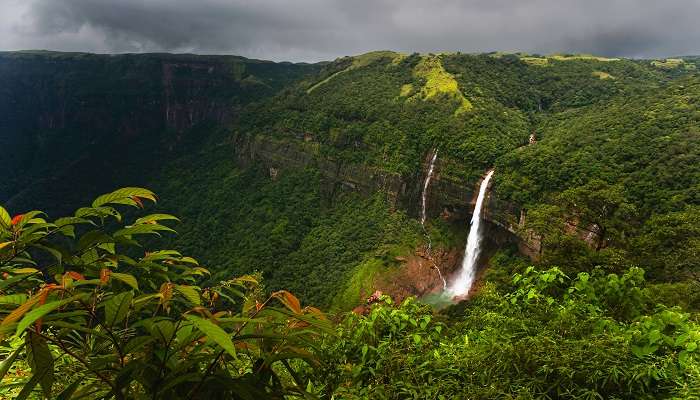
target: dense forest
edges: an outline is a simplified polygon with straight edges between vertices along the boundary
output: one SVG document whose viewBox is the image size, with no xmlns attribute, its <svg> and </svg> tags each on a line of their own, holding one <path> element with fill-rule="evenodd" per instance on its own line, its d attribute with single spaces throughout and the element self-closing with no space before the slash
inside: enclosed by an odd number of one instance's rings
<svg viewBox="0 0 700 400">
<path fill-rule="evenodd" d="M 237 57 L 154 54 L 107 56 L 77 53 L 29 52 L 0 53 L 0 163 L 5 178 L 0 183 L 0 398 L 182 398 L 593 399 L 696 398 L 700 396 L 700 130 L 700 59 L 634 60 L 567 54 L 404 54 L 382 51 L 315 64 L 274 63 Z M 437 301 L 436 267 L 449 277 L 461 261 L 479 179 L 491 168 L 496 169 L 486 205 L 485 249 L 476 287 L 465 301 Z M 420 226 L 420 202 L 429 159 L 437 150 L 435 176 L 427 191 L 427 223 Z"/>
</svg>

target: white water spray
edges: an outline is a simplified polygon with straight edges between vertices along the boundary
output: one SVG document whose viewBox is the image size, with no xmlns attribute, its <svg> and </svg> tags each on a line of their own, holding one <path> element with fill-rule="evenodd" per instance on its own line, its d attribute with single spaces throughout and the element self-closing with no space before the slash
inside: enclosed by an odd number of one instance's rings
<svg viewBox="0 0 700 400">
<path fill-rule="evenodd" d="M 470 223 L 471 225 L 468 236 L 465 254 L 462 264 L 461 269 L 449 289 L 449 294 L 456 296 L 463 296 L 469 293 L 474 281 L 478 259 L 480 251 L 481 233 L 480 231 L 481 215 L 484 200 L 490 180 L 494 172 L 492 169 L 487 174 L 481 183 L 472 218 Z"/>
<path fill-rule="evenodd" d="M 434 261 L 432 257 L 432 244 L 431 239 L 425 228 L 426 214 L 427 192 L 429 185 L 434 173 L 435 163 L 437 159 L 438 151 L 436 148 L 429 164 L 429 168 L 424 183 L 421 198 L 422 201 L 421 206 L 421 219 L 420 221 L 427 240 L 427 250 L 428 256 L 443 283 L 443 290 L 447 289 L 447 283 L 438 266 Z"/>
<path fill-rule="evenodd" d="M 434 172 L 434 168 L 438 153 L 438 150 L 436 149 L 431 159 L 429 166 L 428 172 L 424 181 L 423 189 L 422 193 L 421 214 L 421 225 L 425 225 L 426 218 L 427 189 L 432 178 Z"/>
</svg>

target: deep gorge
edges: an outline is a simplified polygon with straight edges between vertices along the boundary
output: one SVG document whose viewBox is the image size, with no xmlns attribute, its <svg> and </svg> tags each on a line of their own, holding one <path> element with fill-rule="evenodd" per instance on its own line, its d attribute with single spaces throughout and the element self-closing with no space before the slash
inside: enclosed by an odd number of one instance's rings
<svg viewBox="0 0 700 400">
<path fill-rule="evenodd" d="M 484 171 L 495 166 L 499 171 L 484 210 L 487 226 L 486 256 L 515 245 L 519 253 L 536 262 L 565 245 L 551 236 L 574 237 L 584 245 L 574 245 L 581 254 L 608 248 L 630 248 L 621 237 L 601 237 L 603 222 L 569 209 L 559 227 L 550 232 L 542 221 L 542 208 L 557 200 L 556 196 L 584 179 L 563 164 L 561 177 L 549 180 L 553 187 L 544 190 L 542 178 L 550 174 L 537 157 L 551 157 L 551 146 L 560 146 L 567 117 L 575 127 L 600 107 L 616 107 L 615 96 L 628 90 L 649 90 L 664 101 L 674 91 L 675 79 L 693 79 L 634 60 L 556 59 L 545 69 L 525 58 L 484 55 L 427 56 L 380 52 L 318 64 L 274 63 L 227 56 L 139 55 L 107 56 L 42 52 L 0 54 L 0 77 L 4 89 L 0 96 L 2 148 L 12 149 L 2 161 L 4 170 L 13 171 L 0 188 L 0 197 L 11 211 L 36 206 L 52 213 L 69 211 L 83 199 L 126 184 L 161 187 L 174 211 L 192 210 L 192 201 L 175 187 L 198 186 L 202 195 L 220 184 L 205 175 L 215 170 L 225 180 L 227 167 L 235 176 L 249 176 L 254 185 L 280 186 L 289 176 L 312 176 L 319 191 L 302 189 L 314 198 L 306 216 L 296 222 L 305 234 L 321 228 L 313 219 L 313 213 L 331 213 L 343 204 L 379 199 L 386 207 L 385 216 L 398 211 L 414 222 L 421 219 L 421 194 L 434 149 L 441 148 L 425 202 L 428 224 L 441 220 L 443 267 L 448 274 L 458 261 L 476 196 L 475 190 Z M 389 265 L 407 263 L 426 246 L 419 233 L 402 233 L 402 250 L 379 263 Z M 641 212 L 635 224 L 643 223 L 653 211 L 631 193 L 629 202 Z M 303 240 L 284 235 L 284 258 L 299 250 Z M 668 189 L 692 203 L 695 195 L 688 184 Z M 592 73 L 602 68 L 624 78 L 614 82 Z M 163 174 L 166 169 L 187 169 L 195 167 L 200 175 Z M 224 241 L 216 246 L 214 260 L 232 251 Z M 440 78 L 457 86 L 439 87 L 430 80 Z M 346 265 L 337 279 L 345 280 L 353 267 Z M 282 230 L 286 210 L 275 214 Z M 370 261 L 370 240 L 361 251 Z M 221 207 L 223 199 L 213 196 L 211 206 Z M 65 183 L 80 176 L 78 185 L 67 187 Z M 669 81 L 660 87 L 649 76 Z M 189 219 L 197 219 L 195 211 L 184 211 Z M 195 252 L 205 252 L 200 245 L 189 244 Z M 226 232 L 225 211 L 219 227 Z M 276 271 L 269 276 L 283 276 L 288 272 Z M 193 227 L 183 237 L 193 239 Z M 493 71 L 503 76 L 492 80 Z M 127 146 L 130 151 L 112 151 Z"/>
<path fill-rule="evenodd" d="M 700 58 L 653 60 L 514 53 L 460 54 L 409 54 L 381 51 L 312 64 L 275 63 L 238 57 L 161 54 L 104 55 L 30 51 L 0 53 L 0 361 L 0 397 L 39 398 L 235 398 L 406 399 L 411 398 L 686 399 L 700 396 L 700 240 Z"/>
</svg>

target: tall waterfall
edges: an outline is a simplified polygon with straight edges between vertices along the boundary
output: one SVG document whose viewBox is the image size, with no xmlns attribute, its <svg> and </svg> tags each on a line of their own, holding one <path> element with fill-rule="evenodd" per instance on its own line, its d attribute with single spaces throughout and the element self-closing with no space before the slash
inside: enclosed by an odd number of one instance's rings
<svg viewBox="0 0 700 400">
<path fill-rule="evenodd" d="M 429 166 L 428 172 L 424 181 L 423 189 L 422 193 L 421 214 L 421 225 L 425 225 L 426 218 L 427 189 L 432 178 L 434 172 L 434 168 L 438 153 L 438 150 L 436 149 L 431 159 Z"/>
<path fill-rule="evenodd" d="M 468 294 L 474 281 L 478 258 L 480 251 L 481 234 L 480 230 L 481 220 L 481 213 L 483 208 L 483 204 L 490 180 L 494 172 L 492 169 L 487 174 L 481 183 L 472 218 L 470 223 L 471 225 L 468 236 L 465 254 L 462 264 L 461 269 L 448 290 L 451 295 L 456 296 L 462 296 Z"/>
<path fill-rule="evenodd" d="M 427 240 L 427 248 L 428 256 L 443 283 L 443 290 L 447 288 L 447 283 L 440 270 L 439 267 L 432 258 L 432 244 L 430 236 L 425 228 L 426 214 L 427 193 L 430 182 L 434 173 L 435 162 L 437 161 L 438 149 L 435 149 L 429 165 L 429 167 L 423 186 L 423 190 L 421 196 L 421 218 L 420 222 Z"/>
</svg>

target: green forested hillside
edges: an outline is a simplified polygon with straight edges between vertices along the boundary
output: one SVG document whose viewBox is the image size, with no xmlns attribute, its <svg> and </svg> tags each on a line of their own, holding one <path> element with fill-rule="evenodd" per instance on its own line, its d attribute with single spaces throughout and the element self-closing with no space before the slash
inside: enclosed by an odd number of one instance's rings
<svg viewBox="0 0 700 400">
<path fill-rule="evenodd" d="M 50 211 L 67 212 L 87 197 L 93 197 L 116 186 L 137 183 L 159 167 L 161 160 L 174 157 L 182 151 L 205 144 L 212 135 L 228 125 L 246 104 L 265 97 L 317 70 L 317 66 L 249 60 L 242 57 L 151 54 L 98 55 L 94 54 L 29 51 L 25 52 L 0 52 L 0 145 L 3 150 L 0 166 L 8 174 L 0 183 L 0 201 L 10 205 L 34 204 Z M 65 190 L 65 182 L 73 182 L 73 190 Z"/>
<path fill-rule="evenodd" d="M 404 54 L 382 51 L 312 65 L 264 62 L 236 57 L 155 54 L 110 56 L 37 52 L 0 53 L 0 139 L 5 180 L 0 181 L 0 357 L 0 396 L 127 398 L 344 398 L 612 399 L 693 398 L 700 396 L 698 311 L 700 307 L 700 83 L 696 57 L 664 60 L 609 59 L 586 55 L 470 54 Z M 433 264 L 449 275 L 460 262 L 478 181 L 490 167 L 496 169 L 485 211 L 488 228 L 477 286 L 468 299 L 437 310 L 408 295 L 440 291 Z M 438 151 L 434 177 L 427 191 L 427 223 L 423 230 L 419 221 L 421 195 L 429 160 Z M 365 301 L 377 288 L 386 292 L 373 305 Z M 89 201 L 119 185 L 127 188 Z M 143 217 L 144 206 L 158 214 Z"/>
<path fill-rule="evenodd" d="M 697 260 L 697 243 L 688 242 L 693 235 L 692 221 L 697 219 L 696 210 L 700 180 L 698 166 L 698 76 L 693 63 L 681 63 L 672 68 L 658 62 L 598 58 L 590 56 L 444 55 L 403 55 L 386 51 L 340 60 L 326 66 L 314 83 L 295 87 L 252 107 L 234 129 L 237 135 L 272 135 L 289 139 L 304 136 L 319 144 L 321 155 L 346 162 L 365 163 L 409 177 L 422 167 L 425 153 L 439 147 L 441 158 L 455 162 L 443 165 L 440 174 L 457 176 L 465 182 L 465 190 L 492 165 L 497 171 L 493 193 L 498 201 L 513 204 L 525 212 L 527 229 L 534 229 L 543 235 L 546 262 L 572 262 L 571 271 L 588 270 L 599 263 L 617 271 L 627 265 L 654 265 L 648 275 L 660 281 L 684 280 L 696 272 L 695 260 L 679 263 L 671 254 L 684 253 L 684 259 Z M 592 250 L 564 232 L 571 221 L 584 230 L 594 230 L 597 235 Z M 532 133 L 537 143 L 524 147 Z M 673 238 L 658 244 L 664 234 Z M 658 251 L 661 246 L 675 250 Z"/>
<path fill-rule="evenodd" d="M 439 148 L 438 177 L 452 182 L 455 197 L 463 193 L 464 210 L 478 178 L 490 167 L 496 168 L 492 207 L 495 221 L 507 225 L 525 216 L 525 228 L 541 235 L 543 261 L 551 263 L 569 262 L 572 271 L 587 270 L 600 263 L 619 271 L 630 265 L 651 266 L 648 276 L 661 281 L 681 281 L 696 273 L 697 246 L 692 240 L 698 200 L 698 79 L 693 57 L 680 62 L 611 59 L 576 55 L 537 56 L 518 54 L 402 54 L 384 51 L 313 65 L 276 64 L 233 57 L 154 55 L 103 56 L 55 53 L 4 53 L 2 63 L 8 84 L 2 97 L 7 113 L 3 138 L 11 149 L 3 159 L 12 178 L 3 182 L 8 207 L 17 211 L 33 205 L 64 213 L 82 200 L 118 185 L 148 185 L 164 195 L 163 209 L 179 214 L 187 221 L 177 242 L 207 262 L 226 263 L 226 273 L 261 270 L 272 287 L 294 287 L 317 303 L 332 303 L 324 275 L 317 284 L 299 283 L 297 277 L 316 274 L 320 261 L 327 265 L 328 287 L 353 280 L 352 274 L 383 247 L 420 245 L 419 227 L 414 223 L 426 154 Z M 462 220 L 452 219 L 445 230 L 432 232 L 453 245 L 463 240 Z M 324 227 L 341 248 L 331 253 L 319 249 L 312 238 Z M 358 232 L 343 231 L 342 215 L 350 210 L 377 223 L 350 227 Z M 278 144 L 263 162 L 249 145 L 258 138 L 276 140 Z M 455 204 L 446 203 L 438 181 L 429 212 L 432 219 Z M 599 234 L 589 246 L 565 231 L 567 222 Z M 390 189 L 375 175 L 398 176 L 402 193 L 388 197 L 380 194 Z M 399 224 L 406 233 L 381 232 Z M 306 143 L 300 155 L 291 150 L 297 143 Z M 206 220 L 200 218 L 201 209 L 214 210 Z M 270 168 L 280 172 L 277 181 L 268 173 Z M 336 169 L 349 171 L 330 179 Z M 526 147 L 532 133 L 537 143 Z M 390 256 L 379 264 L 393 264 Z M 370 168 L 360 173 L 353 166 Z M 217 228 L 202 228 L 209 221 Z"/>
<path fill-rule="evenodd" d="M 392 255 L 412 250 L 418 241 L 419 226 L 402 212 L 391 212 L 381 195 L 364 198 L 352 193 L 340 195 L 330 203 L 322 198 L 319 171 L 314 168 L 289 172 L 274 182 L 263 168 L 242 169 L 236 166 L 225 147 L 213 150 L 182 158 L 165 170 L 153 183 L 163 195 L 162 210 L 179 210 L 183 224 L 173 245 L 192 254 L 199 254 L 208 264 L 222 266 L 213 271 L 213 280 L 254 271 L 263 273 L 268 287 L 274 290 L 283 288 L 291 290 L 318 305 L 330 306 L 338 291 L 328 289 L 344 287 L 354 267 L 376 257 L 393 264 Z M 360 292 L 351 298 L 351 305 L 360 300 Z"/>
</svg>

